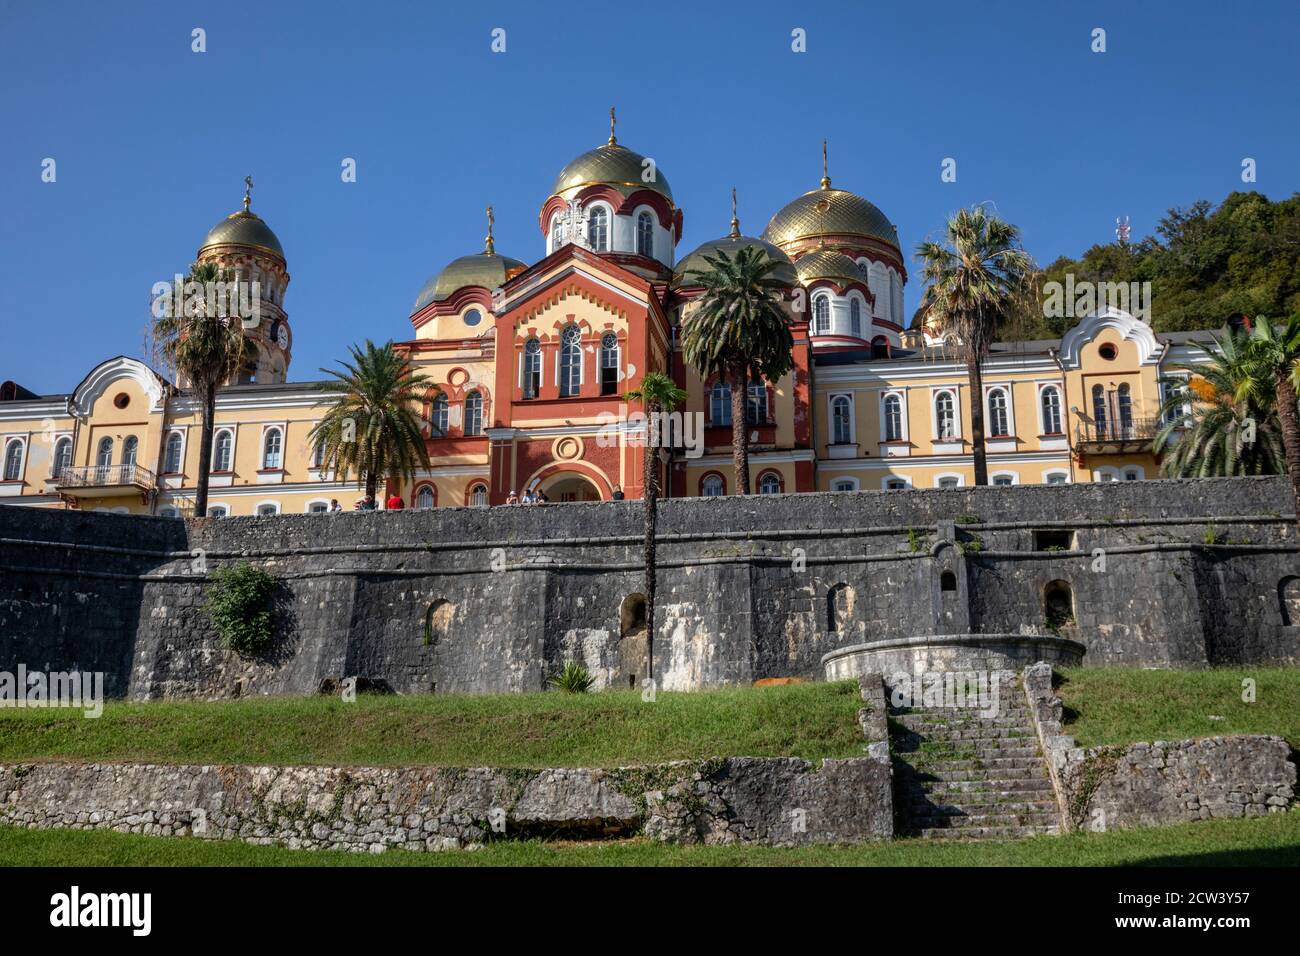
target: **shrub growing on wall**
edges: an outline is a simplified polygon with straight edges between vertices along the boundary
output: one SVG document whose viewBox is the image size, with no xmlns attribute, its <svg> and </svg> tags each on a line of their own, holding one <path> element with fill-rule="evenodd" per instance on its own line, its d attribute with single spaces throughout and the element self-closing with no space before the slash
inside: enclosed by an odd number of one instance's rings
<svg viewBox="0 0 1300 956">
<path fill-rule="evenodd" d="M 219 568 L 212 574 L 206 597 L 205 609 L 226 646 L 243 656 L 258 656 L 268 649 L 273 638 L 272 599 L 277 582 L 268 572 L 245 562 Z"/>
</svg>

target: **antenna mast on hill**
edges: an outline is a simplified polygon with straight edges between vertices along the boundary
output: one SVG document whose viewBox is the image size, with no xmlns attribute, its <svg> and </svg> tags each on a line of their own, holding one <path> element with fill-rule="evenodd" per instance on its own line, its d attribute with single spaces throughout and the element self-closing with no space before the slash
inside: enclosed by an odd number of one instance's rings
<svg viewBox="0 0 1300 956">
<path fill-rule="evenodd" d="M 1118 217 L 1116 220 L 1116 227 L 1115 232 L 1118 243 L 1122 246 L 1126 246 L 1130 239 L 1130 232 L 1129 217 L 1126 215 L 1122 221 Z"/>
</svg>

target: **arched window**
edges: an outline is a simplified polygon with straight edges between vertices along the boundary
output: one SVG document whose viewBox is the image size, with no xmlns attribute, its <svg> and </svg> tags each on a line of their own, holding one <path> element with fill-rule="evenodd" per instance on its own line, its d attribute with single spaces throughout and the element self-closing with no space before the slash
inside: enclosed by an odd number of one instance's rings
<svg viewBox="0 0 1300 956">
<path fill-rule="evenodd" d="M 316 469 L 322 468 L 325 460 L 325 456 L 326 444 L 323 438 L 316 442 L 313 449 L 312 462 L 312 467 Z"/>
<path fill-rule="evenodd" d="M 747 424 L 756 425 L 762 425 L 767 424 L 769 415 L 768 406 L 768 394 L 767 387 L 759 382 L 748 385 L 747 392 Z"/>
<path fill-rule="evenodd" d="M 102 469 L 106 469 L 112 465 L 113 449 L 113 439 L 106 436 L 99 441 L 97 449 L 96 464 L 97 468 Z"/>
<path fill-rule="evenodd" d="M 590 212 L 588 218 L 588 244 L 592 251 L 603 252 L 608 251 L 608 215 L 604 207 L 596 206 Z"/>
<path fill-rule="evenodd" d="M 855 597 L 853 589 L 845 583 L 839 583 L 829 589 L 827 595 L 827 629 L 831 632 L 839 632 L 852 620 Z"/>
<path fill-rule="evenodd" d="M 469 505 L 476 507 L 486 507 L 488 504 L 488 490 L 486 485 L 481 483 L 477 483 L 471 487 L 469 494 Z"/>
<path fill-rule="evenodd" d="M 279 428 L 272 428 L 267 431 L 264 437 L 262 466 L 263 470 L 279 469 L 282 465 L 282 434 Z"/>
<path fill-rule="evenodd" d="M 833 398 L 831 403 L 832 417 L 832 444 L 848 444 L 852 442 L 852 410 L 849 397 L 841 395 Z"/>
<path fill-rule="evenodd" d="M 1120 427 L 1123 431 L 1123 437 L 1131 437 L 1133 426 L 1131 388 L 1126 382 L 1119 386 L 1117 393 L 1118 414 Z"/>
<path fill-rule="evenodd" d="M 777 494 L 781 493 L 781 480 L 779 475 L 774 472 L 767 472 L 760 477 L 758 485 L 758 490 L 760 494 Z"/>
<path fill-rule="evenodd" d="M 564 244 L 563 234 L 564 232 L 564 225 L 562 217 L 558 215 L 553 220 L 551 226 L 551 246 L 550 251 L 554 252 L 561 248 Z"/>
<path fill-rule="evenodd" d="M 24 443 L 19 439 L 13 439 L 6 445 L 4 461 L 4 481 L 19 481 L 22 471 L 22 461 L 24 449 Z"/>
<path fill-rule="evenodd" d="M 425 510 L 431 509 L 435 507 L 436 500 L 435 493 L 433 486 L 425 484 L 421 486 L 416 492 L 414 505 L 416 509 Z"/>
<path fill-rule="evenodd" d="M 53 458 L 52 477 L 59 478 L 71 464 L 72 454 L 72 443 L 70 438 L 64 437 L 57 441 Z"/>
<path fill-rule="evenodd" d="M 165 449 L 164 464 L 164 473 L 177 474 L 182 471 L 182 449 L 183 439 L 180 432 L 173 432 L 168 435 Z M 278 464 L 267 467 L 279 467 Z M 278 442 L 279 432 L 276 432 Z"/>
<path fill-rule="evenodd" d="M 227 472 L 231 470 L 233 442 L 233 434 L 227 430 L 217 432 L 213 446 L 212 472 Z"/>
<path fill-rule="evenodd" d="M 560 395 L 564 397 L 575 396 L 579 393 L 581 381 L 581 332 L 577 326 L 569 326 L 564 329 L 561 338 L 560 365 L 559 371 L 560 381 Z"/>
<path fill-rule="evenodd" d="M 814 318 L 813 335 L 819 335 L 828 334 L 830 330 L 830 301 L 828 296 L 821 295 L 814 298 L 813 309 Z"/>
<path fill-rule="evenodd" d="M 956 424 L 955 405 L 953 393 L 948 391 L 944 391 L 937 394 L 935 401 L 935 407 L 937 438 L 942 439 L 954 439 L 956 435 Z"/>
<path fill-rule="evenodd" d="M 731 403 L 730 388 L 728 384 L 720 381 L 714 383 L 710 391 L 710 421 L 713 426 L 731 426 Z"/>
<path fill-rule="evenodd" d="M 871 346 L 871 359 L 882 359 L 889 357 L 889 346 L 887 338 L 883 336 L 877 336 L 872 339 Z"/>
<path fill-rule="evenodd" d="M 434 399 L 431 406 L 430 429 L 432 437 L 443 437 L 447 435 L 449 415 L 449 401 L 446 394 L 440 392 Z"/>
<path fill-rule="evenodd" d="M 471 391 L 466 396 L 464 402 L 464 422 L 463 435 L 468 436 L 477 436 L 482 434 L 483 399 L 479 391 Z"/>
<path fill-rule="evenodd" d="M 128 436 L 124 441 L 122 455 L 122 464 L 126 466 L 133 466 L 137 463 L 138 451 L 138 438 L 135 436 Z"/>
<path fill-rule="evenodd" d="M 832 491 L 837 492 L 855 492 L 859 490 L 857 479 L 848 478 L 850 479 L 838 479 L 832 483 Z"/>
<path fill-rule="evenodd" d="M 941 592 L 955 592 L 957 589 L 957 583 L 955 574 L 950 570 L 944 570 L 941 574 Z"/>
<path fill-rule="evenodd" d="M 703 496 L 723 496 L 725 493 L 725 483 L 723 477 L 717 474 L 710 474 L 705 476 L 702 482 L 701 488 Z"/>
<path fill-rule="evenodd" d="M 1006 391 L 1000 388 L 994 388 L 988 394 L 989 420 L 989 433 L 991 437 L 1004 437 L 1010 435 L 1007 399 Z"/>
<path fill-rule="evenodd" d="M 637 217 L 636 249 L 639 255 L 652 258 L 654 253 L 654 235 L 653 218 L 649 212 L 643 211 Z"/>
<path fill-rule="evenodd" d="M 256 511 L 257 516 L 274 516 L 279 514 L 280 509 L 278 503 L 271 502 L 267 502 L 258 505 Z"/>
<path fill-rule="evenodd" d="M 224 518 L 229 516 L 229 506 L 216 504 L 218 505 L 210 505 L 208 509 L 207 516 L 211 518 Z"/>
<path fill-rule="evenodd" d="M 1054 386 L 1048 386 L 1043 389 L 1040 396 L 1044 434 L 1053 435 L 1062 433 L 1060 398 L 1059 390 Z"/>
<path fill-rule="evenodd" d="M 893 394 L 885 396 L 883 407 L 884 440 L 889 441 L 901 441 L 903 436 L 902 419 L 902 405 L 900 396 Z"/>
<path fill-rule="evenodd" d="M 525 342 L 523 358 L 523 394 L 525 398 L 535 398 L 539 395 L 542 373 L 542 358 L 540 342 L 537 338 L 530 338 Z"/>
<path fill-rule="evenodd" d="M 1098 438 L 1102 437 L 1106 434 L 1107 411 L 1104 387 L 1100 384 L 1095 384 L 1091 390 L 1093 409 L 1093 416 Z"/>
<path fill-rule="evenodd" d="M 861 338 L 861 307 L 857 298 L 850 298 L 850 334 L 854 337 Z"/>
<path fill-rule="evenodd" d="M 615 333 L 609 332 L 602 335 L 600 353 L 600 383 L 602 395 L 612 395 L 617 393 L 618 385 L 619 360 L 617 337 Z"/>
</svg>

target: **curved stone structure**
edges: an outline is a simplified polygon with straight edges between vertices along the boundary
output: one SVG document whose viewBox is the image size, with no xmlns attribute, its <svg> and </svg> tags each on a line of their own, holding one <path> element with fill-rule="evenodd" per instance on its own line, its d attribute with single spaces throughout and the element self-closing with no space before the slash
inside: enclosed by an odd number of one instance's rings
<svg viewBox="0 0 1300 956">
<path fill-rule="evenodd" d="M 878 673 L 886 676 L 901 672 L 911 674 L 920 672 L 1016 670 L 1039 661 L 1062 666 L 1078 666 L 1086 650 L 1083 643 L 1053 635 L 998 633 L 962 633 L 917 636 L 848 645 L 826 654 L 820 659 L 828 681 L 848 679 L 871 673 Z"/>
</svg>

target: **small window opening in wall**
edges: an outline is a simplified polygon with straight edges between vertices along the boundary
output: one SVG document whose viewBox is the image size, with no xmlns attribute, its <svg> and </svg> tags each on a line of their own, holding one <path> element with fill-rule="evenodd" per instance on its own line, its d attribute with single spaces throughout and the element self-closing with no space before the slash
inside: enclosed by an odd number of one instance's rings
<svg viewBox="0 0 1300 956">
<path fill-rule="evenodd" d="M 455 606 L 445 599 L 437 599 L 430 605 L 426 614 L 423 638 L 424 646 L 433 646 L 439 643 L 448 634 L 455 610 Z"/>
<path fill-rule="evenodd" d="M 125 408 L 129 405 L 130 399 L 129 395 L 124 392 L 120 392 L 113 398 L 113 403 L 116 408 L 121 409 Z"/>
<path fill-rule="evenodd" d="M 620 637 L 624 638 L 639 634 L 646 629 L 646 614 L 645 599 L 643 595 L 636 593 L 626 596 L 620 610 Z"/>
<path fill-rule="evenodd" d="M 957 589 L 957 583 L 955 574 L 950 570 L 944 570 L 941 575 L 941 591 L 946 592 L 955 592 Z"/>
<path fill-rule="evenodd" d="M 628 685 L 629 689 L 635 689 L 636 685 L 636 673 L 628 674 Z"/>
<path fill-rule="evenodd" d="M 1045 622 L 1049 630 L 1056 632 L 1064 626 L 1075 623 L 1071 586 L 1061 579 L 1048 583 L 1044 590 L 1044 610 Z"/>
<path fill-rule="evenodd" d="M 1117 357 L 1118 351 L 1115 345 L 1110 343 L 1104 343 L 1098 348 L 1098 353 L 1104 360 L 1113 360 Z"/>
<path fill-rule="evenodd" d="M 1073 532 L 1069 530 L 1053 529 L 1040 529 L 1033 531 L 1034 551 L 1068 551 L 1073 549 Z"/>
<path fill-rule="evenodd" d="M 1285 626 L 1295 626 L 1300 625 L 1300 577 L 1290 576 L 1281 579 L 1278 586 L 1280 608 L 1282 621 Z"/>
</svg>

